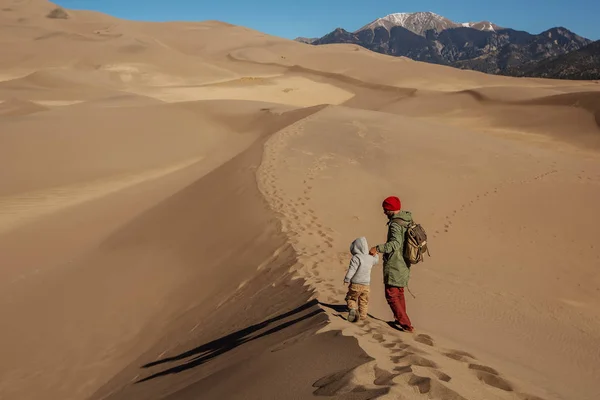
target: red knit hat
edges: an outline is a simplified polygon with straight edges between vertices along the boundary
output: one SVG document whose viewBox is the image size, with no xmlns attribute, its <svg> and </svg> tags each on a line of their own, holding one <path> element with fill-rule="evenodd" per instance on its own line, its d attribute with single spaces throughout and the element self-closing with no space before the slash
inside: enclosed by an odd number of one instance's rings
<svg viewBox="0 0 600 400">
<path fill-rule="evenodd" d="M 386 198 L 383 202 L 382 206 L 384 210 L 389 211 L 400 211 L 401 209 L 401 202 L 399 198 L 394 196 L 391 196 Z"/>
</svg>

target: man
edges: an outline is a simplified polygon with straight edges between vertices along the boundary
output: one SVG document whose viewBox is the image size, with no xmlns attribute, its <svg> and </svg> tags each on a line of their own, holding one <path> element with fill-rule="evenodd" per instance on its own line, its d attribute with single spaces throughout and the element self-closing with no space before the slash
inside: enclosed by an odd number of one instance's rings
<svg viewBox="0 0 600 400">
<path fill-rule="evenodd" d="M 415 331 L 406 311 L 406 306 L 404 292 L 404 288 L 407 287 L 410 275 L 410 263 L 405 260 L 403 253 L 404 241 L 406 230 L 406 225 L 412 221 L 412 215 L 410 211 L 401 211 L 401 203 L 398 197 L 392 196 L 385 199 L 382 204 L 384 214 L 389 218 L 388 225 L 387 242 L 371 248 L 369 252 L 372 256 L 378 253 L 383 253 L 383 273 L 386 299 L 394 315 L 396 324 L 400 326 L 403 330 L 410 332 Z"/>
</svg>

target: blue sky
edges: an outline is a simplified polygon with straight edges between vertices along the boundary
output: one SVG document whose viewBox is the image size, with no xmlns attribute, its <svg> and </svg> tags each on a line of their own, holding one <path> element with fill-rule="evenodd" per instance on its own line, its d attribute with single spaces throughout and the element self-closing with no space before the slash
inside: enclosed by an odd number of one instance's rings
<svg viewBox="0 0 600 400">
<path fill-rule="evenodd" d="M 270 34 L 292 39 L 298 36 L 320 37 L 338 27 L 353 31 L 377 18 L 396 12 L 431 11 L 458 22 L 489 20 L 501 26 L 538 33 L 554 26 L 563 26 L 578 34 L 593 40 L 600 40 L 600 0 L 506 0 L 492 2 L 488 0 L 398 0 L 394 1 L 384 0 L 304 0 L 296 1 L 274 0 L 225 0 L 221 1 L 193 0 L 53 0 L 64 8 L 97 10 L 125 19 L 156 21 L 180 20 L 193 21 L 214 19 L 248 27 Z"/>
</svg>

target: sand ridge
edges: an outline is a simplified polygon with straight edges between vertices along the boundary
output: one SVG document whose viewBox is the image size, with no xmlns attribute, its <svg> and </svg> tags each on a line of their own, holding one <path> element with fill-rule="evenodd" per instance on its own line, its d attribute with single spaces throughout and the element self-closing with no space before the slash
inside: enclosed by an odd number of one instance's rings
<svg viewBox="0 0 600 400">
<path fill-rule="evenodd" d="M 394 334 L 390 327 L 386 325 L 385 320 L 369 320 L 354 328 L 346 322 L 335 322 L 339 316 L 343 317 L 345 288 L 341 282 L 349 257 L 345 251 L 337 252 L 345 247 L 338 239 L 341 235 L 349 244 L 353 237 L 346 233 L 366 224 L 371 227 L 365 232 L 372 232 L 372 223 L 363 220 L 360 209 L 341 211 L 336 215 L 334 206 L 327 206 L 328 193 L 331 189 L 331 181 L 340 183 L 329 195 L 331 199 L 337 195 L 341 203 L 332 202 L 343 208 L 344 199 L 353 199 L 352 204 L 370 208 L 362 193 L 380 190 L 376 186 L 370 187 L 365 183 L 377 178 L 367 175 L 357 175 L 351 178 L 353 172 L 365 174 L 357 167 L 371 158 L 368 154 L 376 149 L 370 150 L 377 144 L 352 145 L 356 141 L 363 141 L 368 137 L 377 136 L 382 131 L 382 127 L 378 129 L 375 120 L 369 121 L 370 114 L 366 114 L 361 118 L 355 113 L 340 112 L 330 108 L 301 121 L 277 134 L 267 143 L 265 159 L 259 171 L 259 179 L 263 191 L 271 201 L 271 205 L 284 220 L 284 231 L 288 233 L 299 255 L 299 262 L 294 268 L 301 277 L 317 290 L 318 296 L 324 307 L 332 309 L 333 321 L 327 329 L 340 329 L 348 335 L 359 337 L 359 343 L 376 359 L 370 367 L 365 366 L 349 375 L 328 380 L 324 387 L 328 385 L 333 389 L 320 389 L 323 393 L 340 394 L 351 391 L 356 387 L 374 387 L 383 370 L 388 375 L 390 383 L 396 375 L 394 371 L 398 369 L 407 372 L 406 365 L 396 365 L 401 356 L 386 361 L 390 356 L 390 348 L 394 348 L 394 342 L 409 343 L 414 346 L 410 337 L 405 340 L 406 334 Z M 535 391 L 543 398 L 554 398 L 551 392 L 541 395 L 543 386 L 549 383 L 541 381 L 536 389 L 525 382 L 521 383 L 523 389 L 519 389 L 519 384 L 513 383 L 524 380 L 520 372 L 512 377 L 502 377 L 497 373 L 490 375 L 485 370 L 465 375 L 460 369 L 454 369 L 451 364 L 446 371 L 435 369 L 422 376 L 405 376 L 406 381 L 394 380 L 397 385 L 390 389 L 394 396 L 403 391 L 406 383 L 416 387 L 422 394 L 431 391 L 434 396 L 453 396 L 457 398 L 468 398 L 476 393 L 475 397 L 488 396 L 499 396 L 490 398 L 527 398 L 526 392 Z M 480 201 L 492 201 L 497 194 L 509 190 L 508 186 L 531 183 L 544 180 L 557 173 L 556 167 L 545 171 L 542 165 L 537 174 L 527 170 L 522 171 L 525 177 L 530 174 L 531 178 L 527 178 L 521 183 L 509 181 L 481 194 L 474 195 L 474 200 L 453 211 L 451 215 L 437 223 L 433 216 L 424 215 L 421 220 L 433 231 L 432 247 L 439 241 L 436 237 L 447 235 L 452 231 L 453 219 L 458 218 L 468 221 L 469 217 L 459 216 Z M 338 131 L 339 138 L 346 137 L 347 150 L 354 151 L 354 155 L 349 157 L 342 152 L 318 139 L 318 132 L 327 131 L 326 127 L 341 123 L 343 117 L 352 115 L 353 120 L 346 129 Z M 514 309 L 496 317 L 491 317 L 497 310 L 485 317 L 485 309 L 477 307 L 478 311 L 471 318 L 485 319 L 490 324 L 498 317 L 499 327 L 525 316 L 525 312 Z M 440 356 L 446 356 L 453 353 L 459 345 L 454 345 L 454 348 L 442 348 L 433 353 L 427 352 L 430 358 L 416 360 L 417 367 L 429 367 L 440 364 Z M 373 278 L 375 285 L 371 295 L 378 307 L 374 314 L 389 313 L 386 305 L 382 305 L 382 289 L 379 282 L 379 272 L 376 267 Z M 469 387 L 469 391 L 456 394 L 454 388 L 451 395 L 438 376 L 449 377 L 462 383 L 452 387 Z M 510 396 L 499 393 L 493 389 L 488 393 L 485 388 L 479 388 L 468 383 L 473 376 L 492 388 L 501 388 L 506 392 L 510 392 Z M 582 246 L 582 250 L 588 253 L 587 265 L 591 267 L 597 262 L 592 241 Z M 593 305 L 588 303 L 586 316 L 574 324 L 580 325 L 587 318 L 597 320 L 598 316 L 592 309 Z M 418 343 L 434 341 L 431 336 L 423 333 L 411 339 Z M 487 290 L 503 290 L 492 286 L 485 274 L 481 274 L 481 281 L 475 284 L 490 286 Z M 577 347 L 565 346 L 560 357 L 573 356 Z M 580 337 L 582 346 L 592 346 L 594 339 L 584 335 Z M 592 296 L 598 283 L 596 279 L 596 283 L 590 283 L 586 289 Z M 417 274 L 434 273 L 435 269 L 423 267 Z M 448 282 L 448 274 L 441 270 L 439 279 Z M 458 283 L 462 288 L 476 283 L 467 281 Z M 574 286 L 585 277 L 572 277 Z M 417 310 L 432 314 L 433 310 L 419 307 Z M 554 324 L 554 315 L 552 311 L 547 317 Z M 524 349 L 513 349 L 513 356 Z M 494 308 L 493 304 L 486 301 L 486 306 Z M 583 196 L 591 198 L 598 195 L 591 194 Z M 588 238 L 598 235 L 590 232 Z M 441 293 L 435 297 L 442 301 Z M 482 262 L 486 262 L 484 258 L 476 258 Z M 552 307 L 562 308 L 558 303 Z M 353 190 L 352 184 L 360 187 Z M 557 336 L 555 340 L 562 340 L 561 336 Z M 357 232 L 354 237 L 365 233 Z M 294 171 L 307 171 L 302 174 Z M 410 351 L 403 356 L 412 355 Z M 348 172 L 341 172 L 349 167 Z M 511 157 L 510 153 L 502 155 Z M 422 289 L 428 292 L 433 289 Z M 336 121 L 336 113 L 340 119 Z M 459 361 L 467 361 L 460 357 Z M 593 369 L 593 361 L 589 366 Z M 433 378 L 434 383 L 428 383 Z M 479 323 L 474 320 L 473 325 Z M 527 262 L 536 262 L 528 259 Z M 532 193 L 528 196 L 536 196 Z M 424 373 L 418 368 L 418 372 Z M 591 375 L 585 375 L 591 379 Z"/>
</svg>

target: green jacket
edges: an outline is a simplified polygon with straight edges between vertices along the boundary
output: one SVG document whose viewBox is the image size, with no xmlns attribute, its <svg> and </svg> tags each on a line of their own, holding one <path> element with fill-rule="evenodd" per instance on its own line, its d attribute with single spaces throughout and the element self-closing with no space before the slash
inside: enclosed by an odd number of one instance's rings
<svg viewBox="0 0 600 400">
<path fill-rule="evenodd" d="M 376 246 L 378 252 L 383 253 L 383 272 L 384 284 L 397 287 L 407 287 L 410 276 L 410 266 L 403 256 L 404 239 L 406 231 L 405 227 L 398 223 L 398 219 L 408 222 L 413 220 L 412 215 L 410 211 L 401 211 L 392 217 L 388 223 L 387 243 Z"/>
</svg>

